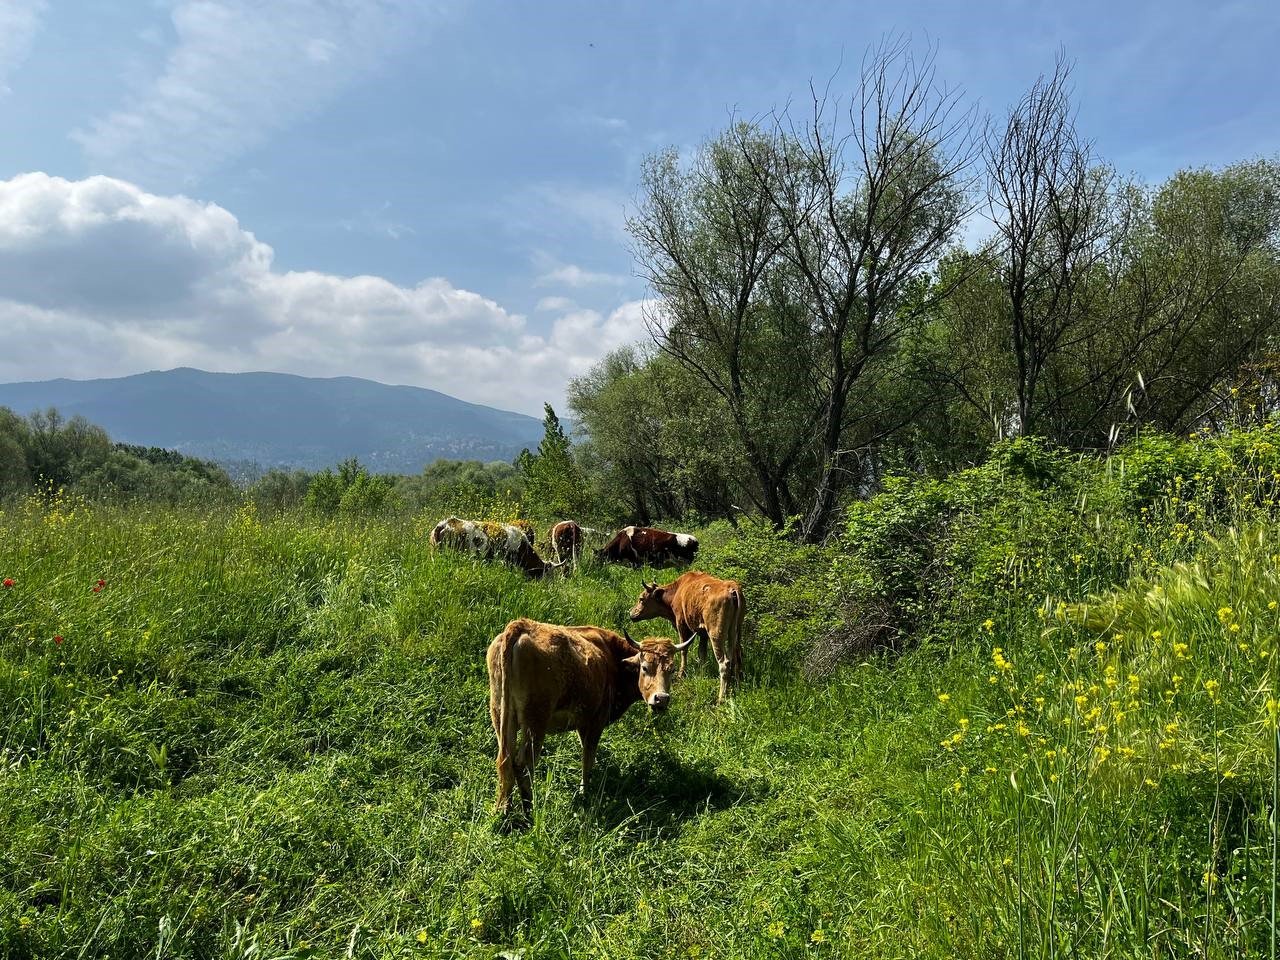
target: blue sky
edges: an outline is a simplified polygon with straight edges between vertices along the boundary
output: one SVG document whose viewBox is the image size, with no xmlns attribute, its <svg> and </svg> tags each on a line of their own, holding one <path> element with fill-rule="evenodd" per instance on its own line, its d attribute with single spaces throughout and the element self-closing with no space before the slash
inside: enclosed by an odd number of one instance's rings
<svg viewBox="0 0 1280 960">
<path fill-rule="evenodd" d="M 1121 171 L 1157 181 L 1184 165 L 1215 165 L 1280 151 L 1280 3 L 1111 3 L 685 4 L 242 0 L 168 0 L 127 4 L 106 0 L 0 0 L 0 317 L 11 349 L 0 354 L 0 380 L 117 375 L 183 364 L 216 370 L 271 369 L 320 376 L 348 374 L 433 387 L 471 400 L 534 413 L 606 350 L 641 336 L 644 287 L 635 277 L 623 227 L 644 155 L 667 144 L 689 149 L 725 125 L 730 115 L 767 112 L 835 73 L 834 90 L 849 89 L 865 47 L 891 31 L 936 48 L 939 78 L 998 115 L 1065 51 L 1072 60 L 1080 128 Z"/>
</svg>

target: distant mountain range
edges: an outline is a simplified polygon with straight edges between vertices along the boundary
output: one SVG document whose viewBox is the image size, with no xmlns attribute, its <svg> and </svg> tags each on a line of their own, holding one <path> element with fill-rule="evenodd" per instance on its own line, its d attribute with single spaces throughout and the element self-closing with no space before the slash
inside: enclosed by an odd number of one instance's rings
<svg viewBox="0 0 1280 960">
<path fill-rule="evenodd" d="M 470 403 L 427 388 L 389 385 L 351 377 L 317 379 L 277 373 L 211 373 L 186 367 L 119 378 L 77 381 L 65 379 L 0 384 L 0 404 L 22 415 L 55 406 L 66 417 L 78 414 L 106 429 L 114 441 L 173 449 L 189 455 L 225 463 L 253 462 L 263 467 L 324 468 L 354 455 L 375 472 L 415 473 L 438 458 L 510 461 L 524 447 L 536 447 L 543 433 L 540 419 Z"/>
</svg>

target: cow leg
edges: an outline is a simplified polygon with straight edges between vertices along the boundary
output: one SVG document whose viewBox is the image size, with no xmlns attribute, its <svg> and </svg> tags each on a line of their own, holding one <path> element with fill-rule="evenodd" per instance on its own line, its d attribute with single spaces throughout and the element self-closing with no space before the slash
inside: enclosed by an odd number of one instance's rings
<svg viewBox="0 0 1280 960">
<path fill-rule="evenodd" d="M 720 681 L 718 703 L 723 703 L 730 693 L 733 669 L 733 663 L 731 651 L 727 650 L 719 633 L 713 634 L 708 630 L 704 634 L 710 634 L 710 644 L 717 663 Z"/>
<path fill-rule="evenodd" d="M 497 697 L 496 688 L 492 688 L 490 702 L 491 719 L 497 740 L 497 751 L 496 762 L 498 785 L 495 807 L 500 814 L 505 814 L 509 811 L 511 791 L 516 779 L 516 761 L 515 752 L 518 729 L 507 730 L 504 738 L 501 717 L 502 706 Z"/>
<path fill-rule="evenodd" d="M 504 750 L 500 744 L 497 759 L 498 789 L 495 807 L 499 814 L 505 814 L 509 812 L 511 800 L 511 792 L 516 780 L 516 771 L 514 765 L 514 758 Z"/>
<path fill-rule="evenodd" d="M 593 767 L 597 749 L 602 730 L 593 728 L 584 728 L 579 731 L 582 748 L 582 773 L 580 789 L 582 794 L 585 795 Z"/>
<path fill-rule="evenodd" d="M 532 783 L 537 761 L 542 749 L 546 723 L 526 727 L 525 735 L 517 765 L 518 779 L 521 795 L 523 813 L 527 818 L 532 808 L 533 794 Z"/>
</svg>

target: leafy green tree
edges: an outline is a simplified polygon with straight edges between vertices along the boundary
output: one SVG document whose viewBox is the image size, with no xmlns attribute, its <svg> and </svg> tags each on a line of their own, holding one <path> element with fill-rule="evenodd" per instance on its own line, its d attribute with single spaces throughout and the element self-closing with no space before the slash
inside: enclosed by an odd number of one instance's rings
<svg viewBox="0 0 1280 960">
<path fill-rule="evenodd" d="M 544 435 L 535 454 L 526 449 L 517 457 L 516 466 L 524 480 L 527 500 L 530 506 L 546 516 L 568 517 L 581 516 L 589 508 L 585 479 L 571 452 L 571 443 L 551 405 L 544 404 Z"/>
<path fill-rule="evenodd" d="M 900 372 L 899 350 L 942 293 L 927 280 L 967 213 L 974 145 L 970 116 L 959 109 L 955 95 L 935 82 L 932 58 L 914 59 L 904 43 L 887 42 L 869 53 L 847 114 L 835 104 L 817 98 L 812 119 L 799 125 L 779 120 L 771 130 L 737 123 L 682 166 L 673 154 L 658 155 L 646 167 L 639 211 L 630 223 L 644 274 L 662 301 L 650 318 L 656 344 L 718 396 L 756 482 L 765 515 L 779 528 L 791 514 L 803 513 L 802 534 L 811 542 L 825 537 L 840 493 L 864 481 L 866 455 L 911 420 L 911 414 L 882 406 Z"/>
<path fill-rule="evenodd" d="M 30 491 L 31 483 L 26 451 L 29 441 L 26 422 L 7 408 L 0 407 L 0 500 Z"/>
</svg>

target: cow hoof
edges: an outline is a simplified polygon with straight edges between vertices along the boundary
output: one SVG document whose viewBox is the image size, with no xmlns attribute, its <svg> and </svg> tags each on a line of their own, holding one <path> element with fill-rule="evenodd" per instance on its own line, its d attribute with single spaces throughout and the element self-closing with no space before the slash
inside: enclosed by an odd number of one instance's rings
<svg viewBox="0 0 1280 960">
<path fill-rule="evenodd" d="M 506 836 L 516 832 L 522 832 L 531 826 L 531 820 L 527 815 L 508 813 L 500 816 L 495 825 L 495 832 L 502 836 Z"/>
</svg>

